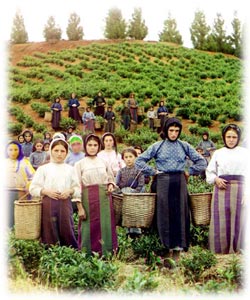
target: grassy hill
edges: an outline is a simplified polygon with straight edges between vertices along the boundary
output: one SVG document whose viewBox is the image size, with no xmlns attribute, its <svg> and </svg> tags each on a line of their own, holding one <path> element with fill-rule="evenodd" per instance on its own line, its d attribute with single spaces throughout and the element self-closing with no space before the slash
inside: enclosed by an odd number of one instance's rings
<svg viewBox="0 0 250 300">
<path fill-rule="evenodd" d="M 155 42 L 101 41 L 82 41 L 78 42 L 61 41 L 54 43 L 32 43 L 10 46 L 9 69 L 9 124 L 10 132 L 17 135 L 18 130 L 30 127 L 36 132 L 41 132 L 47 129 L 51 131 L 50 123 L 46 123 L 43 118 L 44 110 L 48 110 L 55 97 L 61 96 L 64 109 L 63 116 L 67 119 L 67 102 L 71 93 L 75 92 L 80 100 L 81 106 L 85 107 L 92 102 L 94 95 L 101 90 L 108 104 L 113 106 L 118 116 L 130 93 L 134 91 L 136 99 L 145 112 L 152 104 L 156 108 L 160 100 L 164 99 L 170 113 L 183 119 L 184 127 L 184 132 L 196 134 L 204 128 L 208 128 L 212 132 L 218 132 L 218 128 L 225 123 L 232 121 L 237 123 L 241 121 L 242 109 L 241 82 L 241 61 L 237 58 L 217 53 L 209 53 L 181 47 L 171 44 Z M 145 114 L 141 119 L 141 126 L 146 125 Z M 40 107 L 41 113 L 33 111 L 36 106 Z M 117 129 L 121 125 L 118 117 L 117 122 Z"/>
</svg>

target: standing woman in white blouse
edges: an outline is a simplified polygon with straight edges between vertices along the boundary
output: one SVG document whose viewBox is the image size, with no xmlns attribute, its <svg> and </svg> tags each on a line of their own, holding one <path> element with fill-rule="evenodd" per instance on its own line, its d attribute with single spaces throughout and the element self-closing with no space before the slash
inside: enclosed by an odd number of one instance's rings
<svg viewBox="0 0 250 300">
<path fill-rule="evenodd" d="M 71 201 L 80 201 L 81 197 L 81 193 L 80 186 L 74 167 L 64 162 L 68 153 L 68 144 L 63 138 L 54 138 L 50 145 L 50 162 L 38 168 L 30 185 L 29 192 L 34 197 L 42 197 L 42 226 L 41 235 L 42 243 L 49 245 L 53 245 L 58 244 L 62 246 L 70 246 L 76 249 L 79 248 L 74 234 L 73 211 Z"/>
<path fill-rule="evenodd" d="M 240 251 L 243 247 L 243 226 L 244 222 L 243 218 L 244 208 L 243 203 L 244 181 L 247 172 L 246 165 L 248 158 L 248 150 L 238 145 L 241 137 L 241 130 L 236 124 L 229 124 L 222 130 L 222 135 L 224 143 L 224 147 L 215 151 L 206 170 L 206 179 L 209 184 L 214 184 L 214 188 L 211 209 L 211 218 L 209 230 L 209 249 L 215 253 L 234 253 Z"/>
</svg>

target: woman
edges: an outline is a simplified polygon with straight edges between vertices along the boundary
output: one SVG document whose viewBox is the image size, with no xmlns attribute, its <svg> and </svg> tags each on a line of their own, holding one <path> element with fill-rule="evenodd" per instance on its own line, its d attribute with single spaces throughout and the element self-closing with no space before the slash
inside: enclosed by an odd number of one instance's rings
<svg viewBox="0 0 250 300">
<path fill-rule="evenodd" d="M 76 95 L 77 94 L 73 93 L 72 92 L 71 97 L 68 102 L 69 110 L 69 112 L 68 116 L 76 121 L 81 122 L 82 122 L 82 121 L 78 108 L 80 105 L 80 104 L 77 98 L 76 99 Z"/>
<path fill-rule="evenodd" d="M 51 119 L 52 128 L 56 131 L 60 130 L 60 126 L 61 116 L 62 106 L 60 102 L 60 98 L 58 97 L 57 97 L 51 107 L 52 113 L 52 121 Z"/>
<path fill-rule="evenodd" d="M 165 247 L 167 255 L 172 249 L 174 257 L 178 257 L 180 250 L 188 250 L 189 245 L 190 225 L 190 220 L 188 200 L 188 195 L 186 179 L 189 175 L 193 175 L 205 169 L 206 165 L 204 158 L 196 152 L 194 148 L 186 142 L 178 140 L 183 126 L 177 118 L 171 118 L 166 121 L 164 126 L 162 135 L 163 141 L 156 142 L 138 157 L 135 164 L 137 168 L 143 170 L 144 174 L 152 176 L 157 175 L 157 182 L 156 186 L 157 194 L 157 208 L 156 215 L 158 232 L 162 243 Z M 188 171 L 184 173 L 187 155 L 192 160 L 193 164 Z M 147 164 L 154 157 L 156 164 L 156 169 Z"/>
<path fill-rule="evenodd" d="M 71 201 L 80 201 L 81 193 L 80 186 L 74 168 L 64 162 L 69 150 L 68 144 L 63 138 L 54 138 L 50 145 L 50 162 L 38 168 L 30 185 L 29 191 L 32 196 L 37 197 L 42 197 L 42 224 L 41 235 L 42 243 L 49 245 L 54 245 L 58 244 L 62 246 L 70 246 L 77 249 L 78 247 L 74 232 L 73 211 Z"/>
<path fill-rule="evenodd" d="M 131 119 L 133 121 L 136 123 L 138 123 L 138 114 L 137 109 L 138 111 L 138 105 L 136 99 L 135 101 L 134 93 L 130 93 L 130 94 L 127 105 L 130 111 Z"/>
<path fill-rule="evenodd" d="M 86 220 L 79 223 L 80 233 L 78 237 L 78 244 L 79 250 L 84 248 L 90 255 L 94 252 L 104 255 L 117 250 L 117 238 L 115 225 L 114 212 L 110 193 L 114 190 L 115 184 L 111 169 L 105 161 L 97 156 L 100 149 L 101 143 L 99 137 L 93 134 L 89 134 L 84 140 L 85 158 L 75 163 L 75 167 L 79 181 L 82 187 L 82 203 L 78 202 L 77 204 L 80 218 L 85 216 L 85 210 L 86 212 Z"/>
<path fill-rule="evenodd" d="M 8 198 L 9 207 L 8 205 L 9 213 L 9 228 L 13 227 L 14 223 L 14 201 L 19 199 L 19 198 L 24 196 L 28 191 L 30 183 L 34 175 L 35 171 L 28 159 L 25 158 L 22 149 L 21 145 L 16 141 L 10 141 L 6 147 L 6 157 L 7 183 L 6 187 Z"/>
<path fill-rule="evenodd" d="M 106 161 L 106 162 L 110 167 L 113 173 L 113 175 L 115 178 L 119 170 L 123 167 L 125 167 L 125 164 L 122 158 L 120 153 L 118 153 L 116 140 L 114 135 L 112 133 L 108 132 L 102 136 L 101 141 L 101 148 L 102 150 L 96 155 L 99 157 Z"/>
<path fill-rule="evenodd" d="M 249 156 L 248 150 L 238 145 L 241 137 L 241 130 L 236 124 L 229 124 L 222 130 L 222 135 L 224 143 L 224 147 L 215 151 L 210 161 L 206 170 L 206 178 L 207 182 L 214 185 L 214 189 L 211 207 L 211 218 L 209 230 L 209 246 L 210 250 L 216 253 L 232 253 L 240 251 L 243 245 L 243 226 L 245 219 L 243 222 L 243 192 L 244 180 L 247 170 L 246 166 Z"/>
<path fill-rule="evenodd" d="M 160 101 L 159 108 L 158 106 L 157 112 L 157 116 L 159 120 L 160 118 L 160 127 L 158 129 L 158 133 L 162 131 L 163 129 L 164 124 L 166 119 L 168 115 L 168 110 L 164 104 L 164 101 Z"/>
<path fill-rule="evenodd" d="M 92 102 L 92 104 L 95 108 L 95 115 L 98 116 L 104 117 L 105 109 L 104 105 L 105 107 L 106 102 L 100 90 L 97 95 L 94 98 Z"/>
</svg>

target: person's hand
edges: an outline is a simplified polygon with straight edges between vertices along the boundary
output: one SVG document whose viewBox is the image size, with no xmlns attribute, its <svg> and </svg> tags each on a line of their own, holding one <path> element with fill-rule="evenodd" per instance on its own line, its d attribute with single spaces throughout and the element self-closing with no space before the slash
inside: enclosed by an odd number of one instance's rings
<svg viewBox="0 0 250 300">
<path fill-rule="evenodd" d="M 114 185 L 112 184 L 108 184 L 108 185 L 107 189 L 108 193 L 112 193 L 114 190 Z"/>
<path fill-rule="evenodd" d="M 227 185 L 227 180 L 217 177 L 215 179 L 215 183 L 219 189 L 226 189 Z"/>
<path fill-rule="evenodd" d="M 61 193 L 57 191 L 48 189 L 42 189 L 41 194 L 49 197 L 53 199 L 57 200 L 61 198 Z"/>
<path fill-rule="evenodd" d="M 185 170 L 184 174 L 187 184 L 189 179 L 190 176 L 188 172 L 186 171 Z"/>
<path fill-rule="evenodd" d="M 65 199 L 64 200 L 69 198 L 72 193 L 73 195 L 73 193 L 72 189 L 68 189 L 68 190 L 63 191 L 60 196 L 61 199 Z"/>
<path fill-rule="evenodd" d="M 72 104 L 72 107 L 76 107 L 77 105 L 76 104 Z"/>
<path fill-rule="evenodd" d="M 82 220 L 86 220 L 86 213 L 83 207 L 81 206 L 79 207 L 78 208 L 78 214 L 79 220 L 84 221 Z"/>
</svg>

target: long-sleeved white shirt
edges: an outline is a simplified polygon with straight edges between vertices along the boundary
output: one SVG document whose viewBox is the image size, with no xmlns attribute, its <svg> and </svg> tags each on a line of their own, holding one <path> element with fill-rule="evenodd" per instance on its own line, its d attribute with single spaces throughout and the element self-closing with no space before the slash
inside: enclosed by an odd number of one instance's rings
<svg viewBox="0 0 250 300">
<path fill-rule="evenodd" d="M 59 192 L 62 192 L 68 189 L 73 189 L 74 191 L 72 197 L 72 201 L 76 201 L 76 199 L 81 199 L 81 189 L 79 181 L 74 167 L 65 163 L 58 163 L 50 162 L 50 163 L 40 166 L 37 170 L 31 183 L 29 188 L 30 194 L 34 197 L 41 197 L 41 189 L 50 189 L 55 190 Z"/>
<path fill-rule="evenodd" d="M 215 151 L 210 161 L 206 170 L 206 181 L 211 184 L 214 184 L 216 176 L 227 175 L 239 175 L 246 176 L 248 171 L 246 166 L 249 158 L 249 153 L 247 149 L 240 146 L 231 149 L 224 147 Z"/>
</svg>

